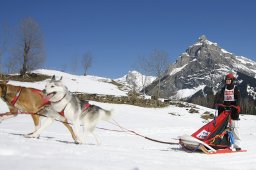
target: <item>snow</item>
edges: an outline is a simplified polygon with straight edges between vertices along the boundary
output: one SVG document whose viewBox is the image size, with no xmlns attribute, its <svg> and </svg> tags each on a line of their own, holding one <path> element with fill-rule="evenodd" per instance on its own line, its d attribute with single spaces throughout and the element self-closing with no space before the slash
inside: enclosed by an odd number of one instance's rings
<svg viewBox="0 0 256 170">
<path fill-rule="evenodd" d="M 183 52 L 180 57 L 183 56 L 189 56 L 189 54 L 187 52 Z"/>
<path fill-rule="evenodd" d="M 128 74 L 120 78 L 114 80 L 117 82 L 124 85 L 124 86 L 128 87 L 128 90 L 132 90 L 135 86 L 135 90 L 139 92 L 140 91 L 141 91 L 143 87 L 145 87 L 153 82 L 156 78 L 157 77 L 151 76 L 146 76 L 137 71 L 133 70 L 134 71 L 129 71 Z"/>
<path fill-rule="evenodd" d="M 239 170 L 243 169 L 250 170 L 256 170 L 256 162 L 255 158 L 256 154 L 255 138 L 256 134 L 255 130 L 256 117 L 251 115 L 241 115 L 240 130 L 242 141 L 242 147 L 249 152 L 228 154 L 208 155 L 199 152 L 189 153 L 185 152 L 177 145 L 169 145 L 153 142 L 146 139 L 130 133 L 104 130 L 99 128 L 105 128 L 119 130 L 121 129 L 112 123 L 118 122 L 120 126 L 146 136 L 163 141 L 177 142 L 177 137 L 186 134 L 191 134 L 205 124 L 204 120 L 199 117 L 206 111 L 214 113 L 214 110 L 199 106 L 196 106 L 200 113 L 188 113 L 189 107 L 177 107 L 173 105 L 163 108 L 144 108 L 130 105 L 103 103 L 90 101 L 91 104 L 95 104 L 106 109 L 115 109 L 119 112 L 108 122 L 101 122 L 97 125 L 96 134 L 100 137 L 102 144 L 98 146 L 92 136 L 88 136 L 86 144 L 80 145 L 74 144 L 72 139 L 66 128 L 59 122 L 54 122 L 54 124 L 43 132 L 40 139 L 34 139 L 24 138 L 23 135 L 32 131 L 34 127 L 30 116 L 26 115 L 21 115 L 4 121 L 0 123 L 0 163 L 1 169 L 7 169 L 16 170 L 20 169 L 33 170 L 60 170 L 67 169 L 110 170 L 168 170 L 172 169 L 197 170 L 205 169 L 212 170 L 227 170 L 225 169 Z M 97 89 L 101 93 L 113 93 L 113 89 L 109 88 L 108 83 L 104 83 L 96 77 L 93 82 L 93 77 L 82 77 L 63 74 L 66 85 L 70 88 L 75 85 L 78 86 L 72 89 L 82 91 L 84 86 L 86 92 L 95 93 Z M 8 111 L 6 104 L 0 100 L 0 113 Z M 25 84 L 31 86 L 40 88 L 46 82 Z M 14 85 L 19 82 L 11 81 Z M 88 90 L 86 86 L 89 86 Z"/>
<path fill-rule="evenodd" d="M 241 63 L 246 64 L 256 65 L 256 62 L 252 60 L 250 60 L 250 59 L 243 56 L 236 56 L 236 59 L 240 61 Z"/>
<path fill-rule="evenodd" d="M 203 42 L 209 45 L 219 46 L 218 45 L 218 44 L 210 41 L 208 40 L 202 40 L 204 41 L 199 41 L 194 44 L 193 46 L 202 46 Z M 191 45 L 191 47 L 192 47 L 192 46 Z"/>
<path fill-rule="evenodd" d="M 49 70 L 39 69 L 41 70 L 36 70 L 32 72 L 34 73 L 43 74 L 51 76 L 55 75 L 56 79 L 60 79 L 62 76 L 63 83 L 68 87 L 71 92 L 79 92 L 93 94 L 116 95 L 114 96 L 127 96 L 126 92 L 119 90 L 118 87 L 113 84 L 111 84 L 111 79 L 103 78 L 104 77 L 90 76 L 82 76 L 74 75 L 58 71 L 53 70 Z M 21 86 L 37 88 L 38 89 L 44 89 L 46 82 L 46 81 L 39 82 L 35 83 L 10 81 L 9 84 L 16 84 Z"/>
<path fill-rule="evenodd" d="M 231 54 L 231 55 L 233 54 L 229 52 L 224 49 L 222 49 L 220 50 L 224 53 Z"/>
<path fill-rule="evenodd" d="M 241 63 L 237 64 L 237 66 L 235 67 L 240 68 L 241 68 L 247 71 L 248 72 L 253 72 L 255 75 L 255 79 L 256 77 L 256 62 L 245 57 L 241 56 L 236 56 L 236 59 Z M 251 66 L 249 69 L 248 66 Z"/>
<path fill-rule="evenodd" d="M 195 58 L 191 61 L 189 62 L 194 62 L 198 60 Z"/>
<path fill-rule="evenodd" d="M 181 67 L 175 68 L 171 71 L 169 75 L 171 76 L 174 75 L 179 72 L 183 70 L 182 69 L 186 67 L 188 65 L 186 64 Z"/>
<path fill-rule="evenodd" d="M 182 89 L 177 91 L 176 95 L 175 95 L 171 98 L 178 100 L 182 99 L 187 98 L 193 95 L 200 90 L 204 89 L 205 87 L 205 85 L 201 85 L 197 87 L 192 89 Z"/>
<path fill-rule="evenodd" d="M 247 93 L 254 99 L 252 100 L 256 100 L 256 91 L 255 93 L 256 90 L 256 86 L 255 88 L 250 86 L 251 85 L 247 85 Z"/>
</svg>

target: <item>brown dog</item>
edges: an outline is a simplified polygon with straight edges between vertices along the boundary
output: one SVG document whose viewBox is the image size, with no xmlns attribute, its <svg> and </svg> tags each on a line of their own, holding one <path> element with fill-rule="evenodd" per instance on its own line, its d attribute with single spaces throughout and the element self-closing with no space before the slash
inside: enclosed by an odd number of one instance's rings
<svg viewBox="0 0 256 170">
<path fill-rule="evenodd" d="M 31 114 L 35 126 L 35 130 L 37 130 L 40 126 L 40 120 L 39 115 L 35 114 L 37 113 L 43 109 L 48 103 L 48 101 L 42 91 L 37 89 L 18 86 L 10 85 L 9 83 L 8 85 L 6 81 L 0 81 L 0 97 L 5 101 L 9 108 L 10 112 L 10 113 L 0 114 L 0 119 L 6 119 L 17 116 L 20 111 L 26 113 Z M 63 123 L 68 129 L 71 134 L 73 139 L 76 140 L 76 137 L 71 126 L 69 125 L 67 121 L 63 122 Z"/>
</svg>

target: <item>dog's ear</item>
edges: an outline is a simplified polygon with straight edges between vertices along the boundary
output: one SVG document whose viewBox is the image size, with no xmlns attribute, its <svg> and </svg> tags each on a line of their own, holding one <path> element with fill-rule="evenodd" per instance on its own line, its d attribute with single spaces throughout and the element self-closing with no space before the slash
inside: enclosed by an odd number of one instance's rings
<svg viewBox="0 0 256 170">
<path fill-rule="evenodd" d="M 55 75 L 53 75 L 51 79 L 51 81 L 55 81 L 56 79 L 55 80 Z"/>
</svg>

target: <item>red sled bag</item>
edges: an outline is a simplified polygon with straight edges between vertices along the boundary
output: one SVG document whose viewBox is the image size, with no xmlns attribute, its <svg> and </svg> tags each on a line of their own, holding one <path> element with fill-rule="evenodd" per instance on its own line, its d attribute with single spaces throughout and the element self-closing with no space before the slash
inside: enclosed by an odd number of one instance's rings
<svg viewBox="0 0 256 170">
<path fill-rule="evenodd" d="M 228 134 L 229 129 L 228 128 L 229 123 L 231 123 L 230 112 L 229 110 L 225 110 L 217 117 L 216 117 L 210 122 L 202 127 L 197 131 L 192 134 L 191 136 L 201 141 L 202 141 L 215 149 L 219 149 L 226 148 L 231 146 L 230 137 Z"/>
</svg>

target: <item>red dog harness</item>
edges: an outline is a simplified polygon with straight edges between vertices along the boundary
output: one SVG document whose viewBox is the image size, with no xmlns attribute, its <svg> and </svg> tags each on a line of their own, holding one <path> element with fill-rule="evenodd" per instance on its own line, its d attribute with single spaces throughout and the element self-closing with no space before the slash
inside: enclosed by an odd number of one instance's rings
<svg viewBox="0 0 256 170">
<path fill-rule="evenodd" d="M 43 99 L 42 104 L 38 107 L 41 108 L 46 105 L 49 105 L 50 103 L 49 98 L 47 96 L 43 95 L 41 90 L 37 89 L 33 89 L 32 92 L 37 94 L 41 96 Z"/>
<path fill-rule="evenodd" d="M 84 109 L 81 111 L 83 112 L 91 107 L 91 104 L 87 103 L 84 105 Z"/>
<path fill-rule="evenodd" d="M 20 96 L 22 89 L 22 87 L 20 87 L 19 91 L 17 93 L 14 98 L 11 102 L 11 105 L 15 106 L 16 103 Z"/>
<path fill-rule="evenodd" d="M 91 104 L 87 103 L 84 105 L 84 107 L 82 111 L 83 112 L 91 107 Z M 62 116 L 65 117 L 64 114 L 65 109 L 67 105 L 66 105 L 61 112 L 57 112 Z"/>
</svg>

